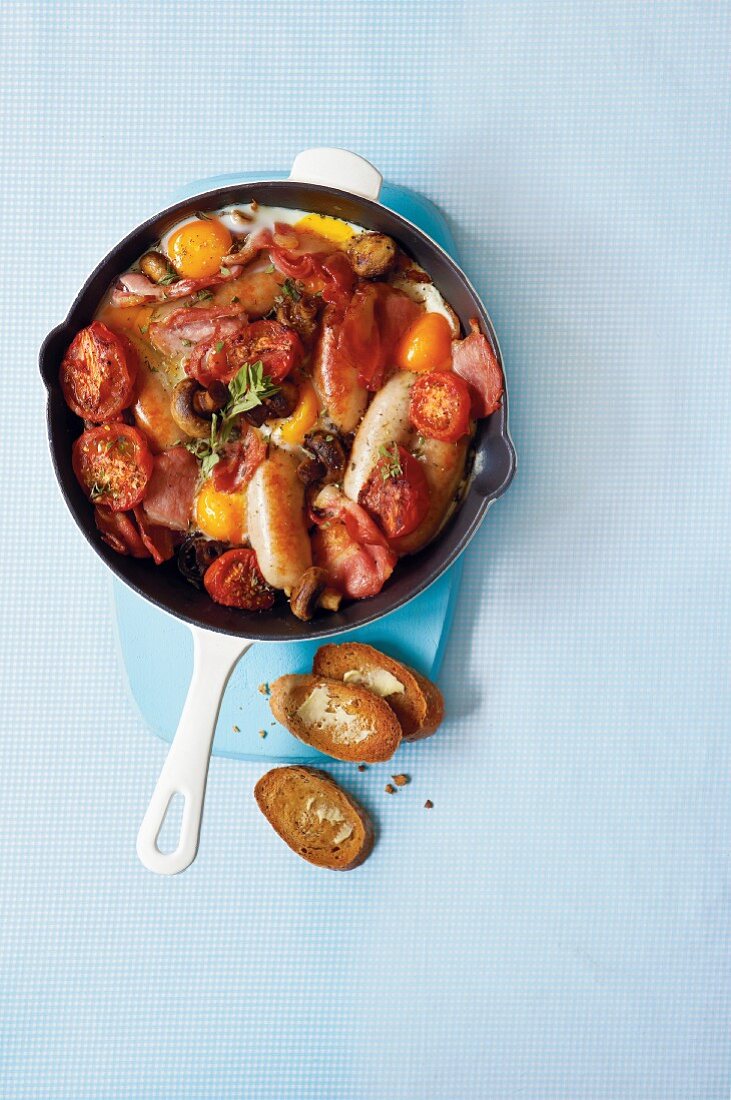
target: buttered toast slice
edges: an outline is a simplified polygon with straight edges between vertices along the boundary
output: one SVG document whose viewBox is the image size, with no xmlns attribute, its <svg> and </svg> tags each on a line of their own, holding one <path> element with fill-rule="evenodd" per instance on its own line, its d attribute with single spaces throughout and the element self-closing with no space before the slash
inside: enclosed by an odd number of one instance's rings
<svg viewBox="0 0 731 1100">
<path fill-rule="evenodd" d="M 395 713 L 401 726 L 404 740 L 412 741 L 428 737 L 436 731 L 444 716 L 444 702 L 442 694 L 434 684 L 415 670 L 367 644 L 350 642 L 339 644 L 327 644 L 319 648 L 314 658 L 313 671 L 316 675 L 344 681 L 350 685 L 359 684 L 386 701 Z"/>
<path fill-rule="evenodd" d="M 371 822 L 362 807 L 325 772 L 304 766 L 286 766 L 273 769 L 260 778 L 255 787 L 254 794 L 258 806 L 272 827 L 294 852 L 314 865 L 335 870 L 349 870 L 363 862 L 372 850 L 373 832 Z"/>
<path fill-rule="evenodd" d="M 339 760 L 370 763 L 388 760 L 399 746 L 402 734 L 398 719 L 388 704 L 362 686 L 314 675 L 284 675 L 271 684 L 270 706 L 273 714 L 295 737 L 324 753 Z"/>
</svg>

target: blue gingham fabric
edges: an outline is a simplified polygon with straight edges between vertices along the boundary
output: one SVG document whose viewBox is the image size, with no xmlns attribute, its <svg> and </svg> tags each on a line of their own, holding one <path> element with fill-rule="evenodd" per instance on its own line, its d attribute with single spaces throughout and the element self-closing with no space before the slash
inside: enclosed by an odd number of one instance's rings
<svg viewBox="0 0 731 1100">
<path fill-rule="evenodd" d="M 729 7 L 723 4 L 304 0 L 6 3 L 0 5 L 4 192 L 1 216 L 4 453 L 0 862 L 0 1095 L 9 1099 L 198 1098 L 270 1100 L 717 1100 L 728 1095 L 729 539 Z M 508 367 L 519 474 L 471 547 L 441 679 L 449 717 L 436 738 L 401 750 L 397 768 L 413 776 L 409 787 L 387 796 L 388 766 L 331 769 L 374 813 L 379 841 L 367 864 L 346 876 L 320 872 L 297 860 L 266 826 L 250 796 L 261 765 L 213 759 L 199 859 L 177 879 L 154 878 L 136 861 L 135 834 L 167 748 L 143 727 L 127 696 L 113 641 L 109 579 L 68 518 L 47 458 L 36 350 L 99 257 L 185 180 L 228 171 L 286 167 L 302 147 L 348 146 L 374 161 L 388 179 L 423 192 L 448 212 L 463 262 L 492 312 Z"/>
</svg>

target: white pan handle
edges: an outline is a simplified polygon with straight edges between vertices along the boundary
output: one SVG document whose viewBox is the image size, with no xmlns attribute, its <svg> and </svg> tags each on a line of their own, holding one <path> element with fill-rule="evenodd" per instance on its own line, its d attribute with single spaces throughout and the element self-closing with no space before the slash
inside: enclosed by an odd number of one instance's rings
<svg viewBox="0 0 731 1100">
<path fill-rule="evenodd" d="M 193 674 L 177 730 L 138 834 L 137 853 L 145 867 L 158 874 L 175 874 L 187 868 L 196 858 L 211 747 L 224 689 L 238 658 L 252 645 L 251 641 L 191 627 L 194 645 L 194 661 Z M 165 854 L 158 849 L 157 840 L 171 800 L 178 793 L 185 799 L 178 845 L 174 851 Z"/>
<path fill-rule="evenodd" d="M 363 158 L 347 150 L 336 148 L 321 147 L 306 150 L 298 154 L 293 162 L 289 178 L 294 181 L 319 184 L 340 189 L 374 201 L 378 200 L 382 183 L 382 176 L 375 167 Z"/>
</svg>

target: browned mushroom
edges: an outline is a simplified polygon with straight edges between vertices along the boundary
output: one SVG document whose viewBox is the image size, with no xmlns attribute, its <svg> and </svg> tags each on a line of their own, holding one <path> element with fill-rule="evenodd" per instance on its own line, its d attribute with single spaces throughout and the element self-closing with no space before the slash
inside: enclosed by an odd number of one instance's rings
<svg viewBox="0 0 731 1100">
<path fill-rule="evenodd" d="M 297 468 L 297 474 L 299 479 L 306 485 L 314 484 L 321 481 L 327 475 L 327 469 L 317 458 L 307 457 L 301 461 Z"/>
<path fill-rule="evenodd" d="M 278 322 L 295 330 L 306 345 L 311 345 L 318 331 L 317 319 L 322 305 L 322 299 L 303 293 L 299 293 L 299 297 L 285 296 L 278 300 L 276 312 L 276 318 Z"/>
<path fill-rule="evenodd" d="M 231 396 L 228 386 L 221 381 L 213 380 L 207 389 L 200 389 L 193 396 L 193 409 L 204 416 L 210 416 L 224 407 Z"/>
<path fill-rule="evenodd" d="M 345 449 L 341 440 L 335 433 L 320 430 L 307 434 L 304 441 L 305 449 L 326 469 L 321 479 L 326 484 L 341 481 L 344 475 L 347 461 Z"/>
<path fill-rule="evenodd" d="M 155 283 L 159 283 L 164 279 L 170 276 L 174 276 L 175 273 L 168 260 L 162 253 L 153 250 L 145 253 L 139 261 L 140 270 L 150 279 Z"/>
<path fill-rule="evenodd" d="M 328 579 L 328 574 L 326 570 L 313 566 L 305 571 L 294 589 L 290 598 L 290 606 L 293 613 L 297 618 L 303 621 L 309 621 L 313 616 L 318 606 L 318 602 L 327 585 Z"/>
<path fill-rule="evenodd" d="M 355 274 L 362 278 L 377 278 L 386 274 L 395 267 L 397 255 L 397 247 L 393 239 L 384 234 L 373 232 L 365 232 L 352 239 L 347 248 L 347 254 Z"/>
<path fill-rule="evenodd" d="M 243 415 L 245 420 L 256 427 L 260 427 L 266 420 L 283 418 L 291 415 L 297 404 L 299 393 L 299 388 L 294 382 L 285 381 L 280 384 L 278 391 L 261 404 L 247 411 Z"/>
<path fill-rule="evenodd" d="M 178 426 L 187 434 L 195 438 L 205 438 L 209 436 L 211 428 L 211 414 L 204 414 L 196 404 L 196 398 L 202 389 L 194 379 L 186 378 L 177 384 L 173 390 L 170 409 L 173 418 Z"/>
</svg>

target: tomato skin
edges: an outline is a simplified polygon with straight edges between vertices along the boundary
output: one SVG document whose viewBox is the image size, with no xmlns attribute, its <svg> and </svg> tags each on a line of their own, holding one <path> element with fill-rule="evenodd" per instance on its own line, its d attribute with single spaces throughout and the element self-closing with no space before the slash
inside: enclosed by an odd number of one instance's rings
<svg viewBox="0 0 731 1100">
<path fill-rule="evenodd" d="M 241 333 L 229 339 L 226 343 L 226 348 L 230 380 L 246 362 L 251 364 L 261 361 L 263 365 L 263 372 L 276 383 L 281 381 L 296 367 L 302 363 L 305 353 L 301 340 L 295 331 L 275 321 L 267 320 L 259 320 L 251 324 Z"/>
<path fill-rule="evenodd" d="M 203 584 L 211 599 L 220 604 L 245 610 L 254 611 L 268 610 L 273 605 L 275 598 L 274 590 L 266 583 L 259 569 L 255 551 L 251 549 L 234 549 L 225 552 L 211 564 L 204 574 Z"/>
<path fill-rule="evenodd" d="M 96 423 L 110 422 L 132 403 L 137 371 L 137 359 L 135 351 L 125 338 L 116 334 L 101 322 L 95 321 L 76 335 L 65 355 L 60 370 L 60 383 L 65 401 L 71 410 L 81 418 Z"/>
<path fill-rule="evenodd" d="M 72 464 L 78 481 L 91 503 L 108 507 L 114 512 L 130 511 L 143 499 L 153 468 L 153 458 L 144 438 L 137 429 L 119 422 L 97 426 L 86 431 L 73 443 Z"/>
<path fill-rule="evenodd" d="M 429 510 L 430 496 L 427 480 L 421 465 L 413 455 L 400 445 L 395 450 L 392 444 L 387 455 L 383 455 L 373 468 L 359 495 L 358 502 L 372 514 L 388 538 L 392 539 L 411 534 L 419 525 Z"/>
<path fill-rule="evenodd" d="M 422 435 L 444 442 L 453 443 L 469 433 L 471 402 L 470 390 L 463 378 L 451 371 L 432 371 L 418 377 L 411 390 L 409 415 L 413 425 Z"/>
</svg>

